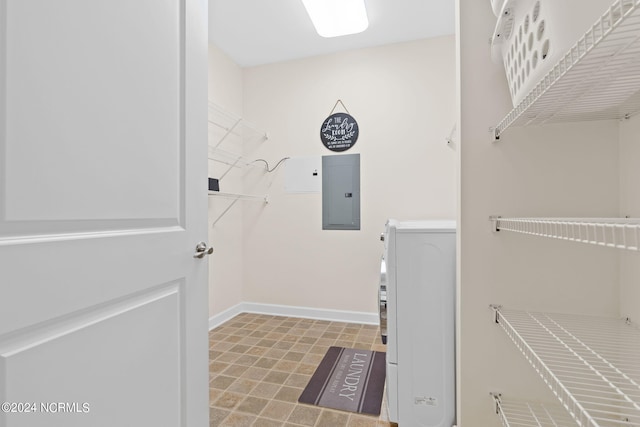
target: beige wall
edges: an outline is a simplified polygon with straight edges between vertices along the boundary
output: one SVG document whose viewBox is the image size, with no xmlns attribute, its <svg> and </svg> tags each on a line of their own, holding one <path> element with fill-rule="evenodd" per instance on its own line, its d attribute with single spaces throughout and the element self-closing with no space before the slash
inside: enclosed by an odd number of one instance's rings
<svg viewBox="0 0 640 427">
<path fill-rule="evenodd" d="M 214 227 L 210 226 L 228 205 L 230 200 L 209 196 L 209 241 L 215 250 L 210 259 L 209 292 L 209 304 L 210 316 L 219 313 L 242 302 L 243 261 L 242 254 L 243 227 L 242 220 L 242 203 L 236 204 Z M 242 99 L 243 95 L 242 70 L 215 46 L 209 44 L 209 86 L 208 99 L 238 116 L 242 115 Z M 226 191 L 243 192 L 243 173 L 238 170 L 233 170 L 220 182 L 221 190 Z M 225 169 L 225 165 L 209 160 L 209 177 L 219 177 Z M 209 127 L 209 145 L 215 145 L 222 131 L 210 122 Z M 242 152 L 242 142 L 231 136 L 223 148 Z"/>
<path fill-rule="evenodd" d="M 538 311 L 612 315 L 619 315 L 618 252 L 605 248 L 507 233 L 491 233 L 489 215 L 516 216 L 567 216 L 572 217 L 619 216 L 618 182 L 619 178 L 618 123 L 614 121 L 552 125 L 506 130 L 499 143 L 490 142 L 489 128 L 496 125 L 512 107 L 502 66 L 491 62 L 487 41 L 496 22 L 488 3 L 475 0 L 459 0 L 460 104 L 461 141 L 460 146 L 460 219 L 459 270 L 458 423 L 463 427 L 501 425 L 491 405 L 490 391 L 499 391 L 507 398 L 554 401 L 554 397 L 498 326 L 492 322 L 489 304 L 501 304 L 505 307 Z"/>
<path fill-rule="evenodd" d="M 454 36 L 449 36 L 244 69 L 244 112 L 249 120 L 269 132 L 270 139 L 254 154 L 274 165 L 282 157 L 319 156 L 336 154 L 326 149 L 319 140 L 320 125 L 339 98 L 359 123 L 360 133 L 358 141 L 346 154 L 361 153 L 361 231 L 322 231 L 322 194 L 289 194 L 284 192 L 285 165 L 272 174 L 250 171 L 245 182 L 246 191 L 253 193 L 268 192 L 269 205 L 245 204 L 244 241 L 244 300 L 257 303 L 375 313 L 379 265 L 382 248 L 379 236 L 387 219 L 455 218 L 455 153 L 445 142 L 455 121 L 454 96 Z"/>
</svg>

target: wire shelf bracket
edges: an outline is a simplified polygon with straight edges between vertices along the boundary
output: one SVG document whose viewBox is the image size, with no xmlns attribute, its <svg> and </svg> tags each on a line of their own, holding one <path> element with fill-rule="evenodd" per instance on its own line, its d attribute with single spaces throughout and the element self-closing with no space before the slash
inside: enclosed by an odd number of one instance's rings
<svg viewBox="0 0 640 427">
<path fill-rule="evenodd" d="M 511 110 L 495 128 L 493 138 L 497 142 L 505 130 L 512 126 L 523 126 L 550 123 L 629 118 L 640 112 L 640 0 L 616 0 L 606 12 L 544 77 L 518 105 Z"/>
<path fill-rule="evenodd" d="M 640 347 L 640 331 L 623 320 L 598 317 L 518 311 L 502 309 L 498 310 L 498 323 L 506 334 L 547 385 L 573 420 L 581 427 L 640 426 L 640 361 L 637 357 Z"/>
</svg>

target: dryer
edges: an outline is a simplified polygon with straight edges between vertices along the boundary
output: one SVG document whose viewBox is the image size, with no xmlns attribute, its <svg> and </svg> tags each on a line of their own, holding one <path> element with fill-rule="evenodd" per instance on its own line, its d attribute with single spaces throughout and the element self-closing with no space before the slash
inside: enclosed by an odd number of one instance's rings
<svg viewBox="0 0 640 427">
<path fill-rule="evenodd" d="M 400 221 L 388 219 L 383 236 L 384 248 L 380 269 L 379 298 L 379 310 L 382 339 L 387 346 L 386 392 L 390 421 L 409 427 L 452 427 L 455 423 L 455 307 L 456 225 L 454 221 Z"/>
</svg>

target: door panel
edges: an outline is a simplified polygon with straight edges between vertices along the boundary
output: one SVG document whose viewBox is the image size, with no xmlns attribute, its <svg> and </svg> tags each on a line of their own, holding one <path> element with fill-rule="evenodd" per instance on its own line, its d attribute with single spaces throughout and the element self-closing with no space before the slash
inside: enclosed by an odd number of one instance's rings
<svg viewBox="0 0 640 427">
<path fill-rule="evenodd" d="M 2 142 L 4 179 L 4 221 L 35 221 L 151 219 L 163 218 L 175 221 L 179 213 L 180 172 L 184 125 L 181 112 L 182 80 L 180 23 L 182 6 L 179 1 L 137 0 L 98 1 L 66 0 L 53 2 L 45 0 L 5 0 L 6 50 L 2 80 L 6 80 L 6 131 Z M 104 224 L 95 223 L 87 228 L 105 229 Z M 132 42 L 131 33 L 136 33 L 138 42 Z M 126 102 L 133 97 L 137 102 Z"/>
<path fill-rule="evenodd" d="M 179 400 L 183 367 L 180 366 L 180 285 L 174 284 L 141 296 L 87 311 L 52 324 L 39 325 L 11 342 L 6 342 L 0 353 L 7 389 L 11 393 L 3 401 L 36 403 L 35 413 L 8 414 L 12 426 L 52 425 L 77 426 L 106 425 L 123 425 L 121 415 L 127 413 L 126 425 L 180 425 L 180 407 L 174 403 Z M 158 396 L 145 391 L 146 386 L 169 391 Z M 139 407 L 156 408 L 148 413 L 140 413 Z M 111 370 L 108 366 L 119 366 L 118 372 Z M 61 409 L 59 403 L 70 404 Z M 161 347 L 164 351 L 153 351 Z M 71 354 L 68 348 L 75 348 Z"/>
<path fill-rule="evenodd" d="M 0 426 L 206 426 L 208 413 L 207 260 L 193 258 L 195 245 L 206 237 L 207 0 L 0 0 L 0 100 L 0 182 L 0 402 L 35 403 L 40 410 L 62 402 L 62 412 L 0 413 Z"/>
</svg>

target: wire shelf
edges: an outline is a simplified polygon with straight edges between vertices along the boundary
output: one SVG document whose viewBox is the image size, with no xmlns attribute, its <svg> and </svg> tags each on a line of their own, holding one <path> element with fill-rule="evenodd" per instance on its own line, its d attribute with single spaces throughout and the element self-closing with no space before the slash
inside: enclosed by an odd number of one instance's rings
<svg viewBox="0 0 640 427">
<path fill-rule="evenodd" d="M 535 369 L 579 426 L 598 427 L 640 426 L 640 335 L 640 330 L 623 320 L 584 316 L 527 312 L 503 309 L 493 305 L 496 321 Z"/>
<path fill-rule="evenodd" d="M 633 251 L 640 251 L 640 218 L 511 218 L 491 217 L 495 231 L 506 231 L 570 241 Z"/>
<path fill-rule="evenodd" d="M 542 79 L 537 85 L 495 128 L 496 140 L 509 126 L 522 126 L 547 123 L 627 118 L 640 112 L 640 0 L 616 0 L 610 8 Z"/>
<path fill-rule="evenodd" d="M 259 130 L 252 124 L 248 122 L 244 119 L 229 112 L 222 107 L 210 101 L 208 107 L 209 124 L 214 127 L 216 131 L 210 131 L 209 136 L 215 136 L 214 147 L 217 148 L 232 135 L 236 137 L 238 142 L 246 142 L 249 140 L 259 140 L 263 141 L 268 139 L 268 134 Z"/>
<path fill-rule="evenodd" d="M 521 402 L 513 400 L 507 400 L 498 394 L 491 393 L 495 401 L 496 411 L 504 427 L 576 427 L 576 422 L 561 405 L 552 403 L 528 402 Z"/>
</svg>

